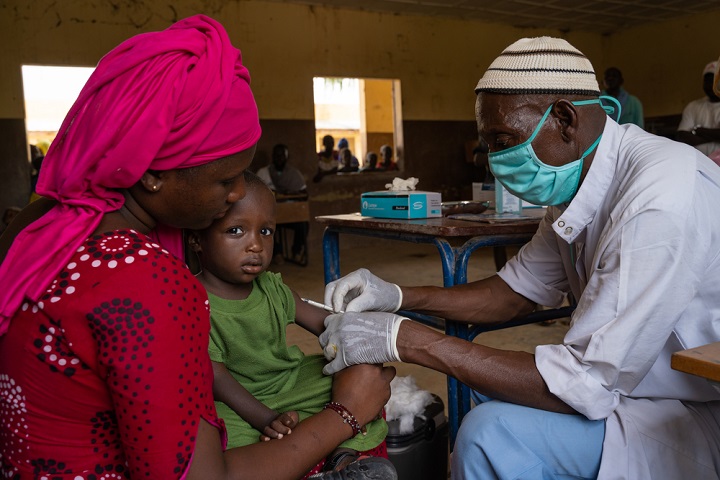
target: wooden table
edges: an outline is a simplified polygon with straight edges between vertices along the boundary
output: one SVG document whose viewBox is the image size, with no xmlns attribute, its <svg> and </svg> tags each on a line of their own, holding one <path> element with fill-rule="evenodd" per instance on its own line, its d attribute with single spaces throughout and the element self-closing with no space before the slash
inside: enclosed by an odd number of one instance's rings
<svg viewBox="0 0 720 480">
<path fill-rule="evenodd" d="M 276 206 L 276 224 L 279 225 L 288 223 L 305 222 L 310 222 L 309 203 L 307 200 L 294 200 L 292 201 L 277 201 Z"/>
<path fill-rule="evenodd" d="M 720 385 L 720 342 L 716 342 L 698 347 L 677 352 L 672 355 L 671 360 L 671 367 L 676 370 L 687 373 L 703 377 L 717 385 Z"/>
<path fill-rule="evenodd" d="M 362 216 L 358 213 L 314 217 L 318 223 L 325 226 L 323 241 L 324 275 L 326 284 L 340 277 L 339 234 L 350 234 L 417 243 L 430 243 L 436 246 L 442 259 L 443 281 L 445 287 L 467 283 L 467 268 L 470 255 L 479 248 L 526 244 L 531 239 L 545 213 L 544 209 L 525 209 L 522 214 L 533 218 L 525 220 L 506 223 L 483 223 L 451 219 L 444 217 L 412 220 L 384 219 Z M 444 329 L 445 333 L 470 341 L 480 332 L 530 323 L 542 320 L 569 316 L 573 308 L 568 307 L 560 309 L 546 310 L 525 318 L 494 327 L 484 328 L 475 327 L 471 329 L 467 324 L 408 312 L 400 312 L 404 315 L 436 328 Z M 470 410 L 470 388 L 448 376 L 448 406 L 451 448 L 462 418 Z"/>
<path fill-rule="evenodd" d="M 544 213 L 543 209 L 529 209 L 522 214 L 533 218 L 524 221 L 505 223 L 484 223 L 450 219 L 444 217 L 406 220 L 396 219 L 385 219 L 362 216 L 358 213 L 314 217 L 317 222 L 326 227 L 323 238 L 323 248 L 326 284 L 340 277 L 339 240 L 339 233 L 376 237 L 418 243 L 432 243 L 438 248 L 442 261 L 444 286 L 466 283 L 467 263 L 470 253 L 482 247 L 522 245 L 532 238 Z"/>
</svg>

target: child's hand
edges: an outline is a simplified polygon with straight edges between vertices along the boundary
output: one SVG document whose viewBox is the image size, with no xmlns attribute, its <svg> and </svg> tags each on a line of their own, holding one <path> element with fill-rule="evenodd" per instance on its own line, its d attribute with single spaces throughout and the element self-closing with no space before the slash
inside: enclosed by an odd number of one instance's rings
<svg viewBox="0 0 720 480">
<path fill-rule="evenodd" d="M 297 412 L 293 411 L 289 411 L 279 415 L 268 425 L 263 429 L 263 432 L 260 436 L 260 441 L 268 441 L 272 439 L 281 439 L 283 436 L 291 433 L 291 429 L 295 427 L 299 422 L 299 418 Z"/>
</svg>

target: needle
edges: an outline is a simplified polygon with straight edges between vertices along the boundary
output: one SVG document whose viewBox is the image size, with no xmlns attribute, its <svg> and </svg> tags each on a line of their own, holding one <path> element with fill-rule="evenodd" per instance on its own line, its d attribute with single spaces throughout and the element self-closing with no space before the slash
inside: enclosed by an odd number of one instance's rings
<svg viewBox="0 0 720 480">
<path fill-rule="evenodd" d="M 341 311 L 336 312 L 332 307 L 319 302 L 314 301 L 306 298 L 301 298 L 301 300 L 309 304 L 333 313 L 343 313 L 345 312 Z"/>
</svg>

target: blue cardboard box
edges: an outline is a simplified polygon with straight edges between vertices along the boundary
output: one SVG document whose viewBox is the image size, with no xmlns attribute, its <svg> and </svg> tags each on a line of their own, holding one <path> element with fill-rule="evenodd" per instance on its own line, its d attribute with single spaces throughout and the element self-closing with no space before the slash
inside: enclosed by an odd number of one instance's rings
<svg viewBox="0 0 720 480">
<path fill-rule="evenodd" d="M 414 219 L 419 218 L 442 217 L 441 204 L 441 194 L 437 192 L 415 191 L 375 191 L 363 193 L 361 197 L 361 215 L 380 218 Z"/>
</svg>

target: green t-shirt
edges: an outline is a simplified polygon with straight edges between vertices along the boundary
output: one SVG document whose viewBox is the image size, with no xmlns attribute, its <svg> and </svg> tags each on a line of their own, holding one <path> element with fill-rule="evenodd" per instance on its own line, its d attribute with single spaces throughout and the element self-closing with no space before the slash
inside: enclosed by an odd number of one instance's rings
<svg viewBox="0 0 720 480">
<path fill-rule="evenodd" d="M 332 377 L 323 375 L 321 370 L 327 361 L 320 355 L 305 356 L 297 345 L 287 346 L 286 327 L 295 320 L 295 302 L 291 291 L 282 281 L 280 273 L 264 272 L 255 279 L 250 295 L 245 300 L 226 300 L 209 293 L 211 316 L 211 326 L 209 352 L 212 361 L 223 363 L 237 381 L 266 406 L 278 412 L 297 411 L 301 421 L 319 411 L 331 399 Z M 215 402 L 218 414 L 225 422 L 228 434 L 228 449 L 258 442 L 260 433 L 237 415 L 232 409 L 222 402 Z M 361 451 L 372 449 L 383 441 L 387 433 L 387 425 L 384 420 L 368 423 L 366 436 L 360 435 L 343 443 L 342 446 Z"/>
</svg>

